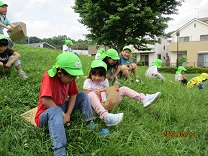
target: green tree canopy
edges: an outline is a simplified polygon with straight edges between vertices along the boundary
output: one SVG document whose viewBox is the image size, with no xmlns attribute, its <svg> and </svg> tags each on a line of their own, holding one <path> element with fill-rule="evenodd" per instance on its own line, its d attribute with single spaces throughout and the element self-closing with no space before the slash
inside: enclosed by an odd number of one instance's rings
<svg viewBox="0 0 208 156">
<path fill-rule="evenodd" d="M 145 40 L 143 36 L 149 35 L 153 40 L 152 44 L 157 41 L 153 39 L 157 36 L 163 35 L 166 27 L 167 29 L 167 22 L 172 19 L 166 15 L 176 14 L 178 10 L 177 11 L 177 6 L 181 5 L 182 1 L 172 0 L 118 0 L 114 1 L 110 0 L 76 0 L 74 8 L 75 12 L 79 13 L 81 18 L 80 23 L 84 24 L 88 28 L 91 33 L 86 35 L 87 38 L 93 40 L 97 44 L 109 46 L 121 50 L 124 45 L 133 44 L 135 48 L 139 49 L 143 49 L 147 46 L 144 45 L 150 42 Z"/>
</svg>

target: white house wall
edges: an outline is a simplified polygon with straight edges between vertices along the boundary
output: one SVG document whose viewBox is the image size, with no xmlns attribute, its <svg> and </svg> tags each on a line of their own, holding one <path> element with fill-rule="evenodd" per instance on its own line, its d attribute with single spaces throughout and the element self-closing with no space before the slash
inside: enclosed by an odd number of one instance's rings
<svg viewBox="0 0 208 156">
<path fill-rule="evenodd" d="M 207 24 L 201 22 L 197 20 L 193 20 L 191 23 L 185 26 L 180 30 L 180 34 L 179 37 L 184 37 L 189 36 L 190 42 L 193 41 L 200 41 L 200 35 L 207 35 L 208 33 Z M 174 34 L 172 42 L 177 42 L 177 38 L 176 34 Z M 195 26 L 196 24 L 196 28 Z"/>
</svg>

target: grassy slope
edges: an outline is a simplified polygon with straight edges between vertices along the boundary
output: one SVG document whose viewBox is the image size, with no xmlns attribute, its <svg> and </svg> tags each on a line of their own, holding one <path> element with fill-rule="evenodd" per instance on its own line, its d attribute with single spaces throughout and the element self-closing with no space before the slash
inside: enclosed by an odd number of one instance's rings
<svg viewBox="0 0 208 156">
<path fill-rule="evenodd" d="M 207 146 L 208 142 L 208 113 L 207 90 L 201 91 L 194 89 L 188 89 L 179 84 L 171 83 L 168 80 L 174 81 L 174 75 L 163 73 L 167 80 L 166 82 L 146 79 L 143 75 L 147 67 L 139 67 L 139 73 L 143 83 L 128 83 L 123 80 L 119 80 L 122 84 L 142 93 L 154 93 L 158 91 L 162 92 L 161 98 L 149 108 L 144 109 L 140 103 L 134 100 L 125 97 L 119 108 L 113 111 L 114 113 L 119 112 L 124 112 L 124 120 L 117 126 L 109 128 L 111 132 L 107 137 L 100 137 L 98 133 L 89 131 L 86 127 L 82 117 L 78 112 L 72 117 L 70 126 L 66 127 L 66 131 L 68 142 L 67 149 L 68 155 L 92 155 L 94 152 L 97 156 L 110 155 L 108 156 L 119 155 L 142 155 L 165 155 L 163 156 L 172 155 L 208 155 L 208 150 Z M 18 156 L 27 155 L 43 155 L 52 155 L 51 144 L 47 130 L 36 128 L 23 120 L 19 115 L 24 112 L 36 106 L 38 97 L 41 78 L 44 72 L 51 68 L 54 64 L 56 56 L 62 51 L 49 50 L 38 48 L 33 48 L 25 46 L 15 45 L 14 49 L 18 51 L 22 56 L 21 60 L 23 68 L 30 78 L 26 80 L 16 77 L 17 72 L 14 68 L 11 76 L 7 78 L 5 77 L 0 78 L 0 127 L 1 131 L 0 138 L 0 155 L 14 155 Z M 164 131 L 179 132 L 189 132 L 189 137 L 164 137 Z M 84 72 L 87 73 L 91 62 L 94 58 L 86 56 L 81 56 Z M 102 120 L 96 119 L 96 122 L 100 128 L 105 126 Z M 77 81 L 81 90 L 84 78 L 80 77 Z M 188 79 L 196 75 L 194 74 L 190 75 L 186 75 Z M 194 132 L 194 137 L 190 136 L 191 132 Z"/>
</svg>

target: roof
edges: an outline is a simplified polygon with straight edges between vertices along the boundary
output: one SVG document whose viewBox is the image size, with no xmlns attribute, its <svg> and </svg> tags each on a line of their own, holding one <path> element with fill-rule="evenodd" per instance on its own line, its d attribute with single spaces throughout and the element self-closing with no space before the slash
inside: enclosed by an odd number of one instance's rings
<svg viewBox="0 0 208 156">
<path fill-rule="evenodd" d="M 203 17 L 205 18 L 195 18 L 185 24 L 181 27 L 179 29 L 175 30 L 175 32 L 171 34 L 171 35 L 175 34 L 177 30 L 181 30 L 182 29 L 191 23 L 195 21 L 197 21 L 201 23 L 206 24 L 208 27 L 208 17 Z"/>
<path fill-rule="evenodd" d="M 208 23 L 208 17 L 204 17 L 206 18 L 199 18 L 197 19 L 203 22 Z"/>
</svg>

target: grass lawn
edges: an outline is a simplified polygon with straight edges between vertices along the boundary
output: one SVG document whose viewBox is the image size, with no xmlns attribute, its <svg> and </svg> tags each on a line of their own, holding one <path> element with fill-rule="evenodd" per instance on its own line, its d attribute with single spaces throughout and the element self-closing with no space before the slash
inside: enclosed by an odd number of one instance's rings
<svg viewBox="0 0 208 156">
<path fill-rule="evenodd" d="M 129 83 L 122 79 L 118 81 L 123 85 L 133 89 L 141 93 L 145 93 L 151 94 L 158 91 L 162 92 L 162 96 L 158 101 L 147 108 L 143 108 L 141 103 L 129 98 L 125 97 L 117 109 L 112 111 L 114 113 L 124 112 L 124 119 L 119 125 L 109 128 L 110 134 L 104 137 L 100 137 L 98 132 L 89 130 L 86 126 L 80 113 L 78 112 L 73 115 L 70 122 L 70 126 L 65 127 L 68 141 L 67 152 L 69 156 L 134 156 L 144 156 L 148 155 L 155 156 L 203 156 L 208 155 L 208 92 L 207 88 L 203 91 L 196 89 L 189 89 L 179 84 L 174 82 L 174 74 L 162 73 L 167 79 L 164 83 L 158 80 L 150 80 L 143 75 L 148 67 L 139 67 L 139 74 L 142 80 L 142 83 Z M 54 65 L 57 55 L 62 52 L 60 51 L 17 45 L 13 48 L 21 54 L 21 59 L 22 67 L 29 77 L 26 81 L 16 76 L 18 73 L 14 68 L 10 77 L 0 77 L 0 156 L 44 156 L 53 155 L 53 151 L 51 148 L 51 143 L 47 129 L 40 129 L 33 126 L 21 118 L 20 114 L 27 111 L 32 108 L 37 106 L 40 84 L 43 73 L 49 69 Z M 88 73 L 93 57 L 85 56 L 80 56 L 82 62 L 85 75 Z M 80 90 L 82 90 L 82 86 L 84 81 L 84 77 L 80 77 L 76 80 Z M 99 128 L 106 127 L 102 120 L 96 119 L 95 121 Z M 187 80 L 199 74 L 186 74 Z M 208 88 L 208 82 L 204 83 Z"/>
</svg>

